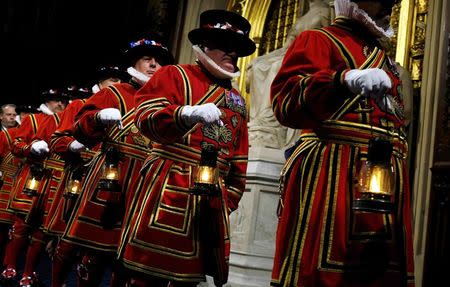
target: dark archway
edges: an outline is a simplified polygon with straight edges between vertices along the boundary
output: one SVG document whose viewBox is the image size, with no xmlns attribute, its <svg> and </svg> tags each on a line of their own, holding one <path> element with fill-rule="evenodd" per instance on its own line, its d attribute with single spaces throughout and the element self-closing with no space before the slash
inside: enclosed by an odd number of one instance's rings
<svg viewBox="0 0 450 287">
<path fill-rule="evenodd" d="M 153 31 L 167 38 L 169 46 L 175 33 L 173 29 L 182 21 L 176 17 L 178 12 L 182 8 L 184 1 L 152 0 L 97 0 L 93 1 L 79 0 L 7 0 L 0 2 L 0 41 L 1 45 L 0 60 L 5 76 L 0 78 L 1 88 L 0 104 L 9 103 L 21 104 L 38 103 L 40 91 L 51 87 L 83 82 L 88 85 L 97 66 L 105 62 L 111 62 L 111 59 L 118 59 L 126 44 L 133 36 L 143 31 Z"/>
</svg>

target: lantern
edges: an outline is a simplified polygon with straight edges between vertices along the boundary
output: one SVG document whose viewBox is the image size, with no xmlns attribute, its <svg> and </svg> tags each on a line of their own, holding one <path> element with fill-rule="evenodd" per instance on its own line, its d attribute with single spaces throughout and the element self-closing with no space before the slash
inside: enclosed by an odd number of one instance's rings
<svg viewBox="0 0 450 287">
<path fill-rule="evenodd" d="M 394 213 L 394 204 L 392 203 L 392 199 L 395 188 L 395 178 L 393 168 L 390 162 L 393 148 L 392 144 L 389 140 L 378 138 L 370 140 L 369 145 L 367 159 L 362 165 L 359 175 L 358 182 L 360 189 L 360 194 L 353 202 L 353 210 L 380 213 Z"/>
<path fill-rule="evenodd" d="M 30 197 L 33 197 L 38 195 L 38 189 L 44 173 L 44 170 L 41 164 L 31 164 L 30 168 L 30 172 L 29 176 L 26 181 L 23 191 L 23 193 Z"/>
<path fill-rule="evenodd" d="M 80 195 L 81 191 L 82 183 L 82 179 L 84 175 L 84 167 L 81 165 L 74 168 L 73 169 L 65 188 L 64 197 L 69 198 L 75 198 L 75 199 Z"/>
<path fill-rule="evenodd" d="M 218 195 L 219 193 L 218 178 L 219 180 L 219 172 L 217 166 L 218 151 L 214 147 L 208 146 L 202 149 L 201 154 L 201 158 L 199 164 L 193 168 L 191 184 L 191 188 L 190 189 L 191 193 L 198 195 Z"/>
<path fill-rule="evenodd" d="M 79 193 L 80 195 L 81 187 L 81 180 L 77 179 L 71 178 L 68 182 L 65 189 L 65 196 L 68 197 L 78 197 Z"/>
<path fill-rule="evenodd" d="M 119 178 L 120 170 L 119 168 L 120 154 L 117 148 L 113 146 L 107 147 L 106 153 L 105 160 L 102 167 L 101 174 L 102 172 L 97 188 L 108 191 L 120 191 Z"/>
<path fill-rule="evenodd" d="M 64 205 L 64 209 L 63 218 L 65 222 L 68 222 L 76 201 L 80 195 L 82 186 L 82 181 L 84 174 L 85 169 L 83 165 L 79 164 L 74 167 L 66 185 L 64 193 L 64 197 L 66 200 L 66 204 Z"/>
</svg>

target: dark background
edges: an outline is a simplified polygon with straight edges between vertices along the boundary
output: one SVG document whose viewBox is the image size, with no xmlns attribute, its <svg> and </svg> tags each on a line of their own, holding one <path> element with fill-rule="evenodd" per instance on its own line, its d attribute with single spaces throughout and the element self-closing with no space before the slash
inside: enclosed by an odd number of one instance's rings
<svg viewBox="0 0 450 287">
<path fill-rule="evenodd" d="M 40 94 L 44 89 L 55 88 L 63 88 L 71 83 L 90 87 L 94 84 L 92 80 L 95 70 L 101 65 L 107 63 L 117 63 L 128 42 L 145 31 L 159 34 L 168 40 L 166 44 L 171 48 L 171 42 L 175 41 L 174 36 L 174 25 L 180 25 L 179 14 L 185 1 L 165 0 L 63 0 L 1 0 L 0 5 L 0 62 L 3 76 L 0 77 L 0 104 L 10 103 L 19 104 L 40 104 Z"/>
</svg>

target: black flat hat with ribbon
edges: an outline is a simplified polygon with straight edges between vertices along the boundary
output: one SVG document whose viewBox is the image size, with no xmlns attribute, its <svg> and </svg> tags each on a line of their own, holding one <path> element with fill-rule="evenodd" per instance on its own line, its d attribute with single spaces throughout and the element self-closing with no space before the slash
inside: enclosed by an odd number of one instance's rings
<svg viewBox="0 0 450 287">
<path fill-rule="evenodd" d="M 24 113 L 39 113 L 38 107 L 31 105 L 20 105 L 16 107 L 16 112 L 17 114 Z"/>
<path fill-rule="evenodd" d="M 137 60 L 144 56 L 151 56 L 155 57 L 158 62 L 161 66 L 172 64 L 174 63 L 174 59 L 172 55 L 169 51 L 167 47 L 163 45 L 161 41 L 160 41 L 154 37 L 142 36 L 136 40 L 130 41 L 128 47 L 125 51 L 125 55 L 130 63 L 134 65 Z"/>
<path fill-rule="evenodd" d="M 52 89 L 44 90 L 45 91 L 41 92 L 41 96 L 42 100 L 46 102 L 49 101 L 68 101 L 69 99 L 67 96 L 62 93 L 59 89 L 53 88 Z"/>
<path fill-rule="evenodd" d="M 99 82 L 103 81 L 109 78 L 117 78 L 123 81 L 127 81 L 129 79 L 129 75 L 123 70 L 118 66 L 112 65 L 103 65 L 97 69 L 95 77 L 96 81 Z"/>
<path fill-rule="evenodd" d="M 88 98 L 93 94 L 91 90 L 85 87 L 79 87 L 76 85 L 70 85 L 66 87 L 66 88 L 62 93 L 66 98 L 73 99 L 84 99 Z"/>
<path fill-rule="evenodd" d="M 249 38 L 249 34 L 251 27 L 250 23 L 242 16 L 233 12 L 224 10 L 207 10 L 200 15 L 200 27 L 189 32 L 188 37 L 192 44 L 197 45 L 213 45 L 208 48 L 217 48 L 227 52 L 232 51 L 236 52 L 241 57 L 250 55 L 255 51 L 256 47 L 255 43 Z"/>
</svg>

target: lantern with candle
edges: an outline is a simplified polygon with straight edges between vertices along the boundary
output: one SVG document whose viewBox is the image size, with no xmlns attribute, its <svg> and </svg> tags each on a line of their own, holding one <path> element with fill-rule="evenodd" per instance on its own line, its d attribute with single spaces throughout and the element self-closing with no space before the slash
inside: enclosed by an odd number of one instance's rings
<svg viewBox="0 0 450 287">
<path fill-rule="evenodd" d="M 120 172 L 119 165 L 120 157 L 120 153 L 117 147 L 113 146 L 107 146 L 105 154 L 105 159 L 102 167 L 100 179 L 97 186 L 99 190 L 100 189 L 107 191 L 120 191 L 119 176 Z"/>
<path fill-rule="evenodd" d="M 395 188 L 395 177 L 393 167 L 390 162 L 393 148 L 392 144 L 388 139 L 378 138 L 370 139 L 368 150 L 367 160 L 363 161 L 358 180 L 360 196 L 353 201 L 353 210 L 369 212 L 384 213 L 392 213 L 395 207 L 392 201 Z"/>
<path fill-rule="evenodd" d="M 219 194 L 219 186 L 218 182 L 219 178 L 219 173 L 217 165 L 218 152 L 217 149 L 212 146 L 206 146 L 202 148 L 201 154 L 201 158 L 199 164 L 193 168 L 190 191 L 194 194 L 199 195 L 209 195 L 214 196 Z"/>
<path fill-rule="evenodd" d="M 33 197 L 38 195 L 38 189 L 44 173 L 44 169 L 41 163 L 34 163 L 30 165 L 30 171 L 29 176 L 26 181 L 23 191 L 23 193 L 30 197 Z"/>
</svg>

